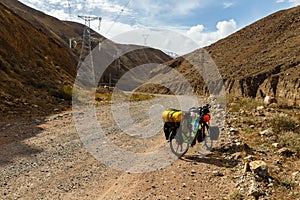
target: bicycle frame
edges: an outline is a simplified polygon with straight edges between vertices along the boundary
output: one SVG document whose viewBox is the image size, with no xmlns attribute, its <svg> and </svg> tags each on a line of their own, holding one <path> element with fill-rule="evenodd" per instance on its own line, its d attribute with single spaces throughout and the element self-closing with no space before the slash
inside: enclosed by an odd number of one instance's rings
<svg viewBox="0 0 300 200">
<path fill-rule="evenodd" d="M 183 156 L 188 150 L 190 145 L 193 147 L 196 143 L 197 140 L 199 142 L 198 143 L 203 141 L 206 136 L 205 131 L 205 129 L 209 130 L 209 126 L 207 122 L 210 120 L 210 116 L 208 115 L 209 111 L 210 105 L 206 105 L 206 106 L 198 108 L 199 109 L 191 109 L 187 112 L 185 112 L 185 116 L 183 120 L 178 124 L 171 129 L 169 137 L 170 145 L 172 152 L 179 157 Z M 205 115 L 207 115 L 208 119 L 204 119 Z M 178 152 L 178 149 L 180 149 L 180 152 Z M 186 127 L 185 128 L 186 125 L 190 125 Z M 195 112 L 197 115 L 194 115 Z M 197 111 L 197 113 L 196 112 L 192 111 Z M 192 121 L 192 123 L 189 122 Z M 188 123 L 186 124 L 183 123 Z"/>
</svg>

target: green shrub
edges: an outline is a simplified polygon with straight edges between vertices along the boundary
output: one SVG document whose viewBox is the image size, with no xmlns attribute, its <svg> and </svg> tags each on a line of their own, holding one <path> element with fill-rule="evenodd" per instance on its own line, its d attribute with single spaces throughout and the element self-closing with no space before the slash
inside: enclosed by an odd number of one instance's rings
<svg viewBox="0 0 300 200">
<path fill-rule="evenodd" d="M 110 93 L 100 93 L 96 92 L 95 95 L 95 100 L 100 102 L 101 101 L 110 101 L 111 99 L 112 94 Z"/>
<path fill-rule="evenodd" d="M 72 86 L 68 85 L 65 86 L 61 89 L 52 89 L 49 91 L 50 95 L 55 97 L 58 98 L 68 100 L 72 100 L 73 89 Z"/>
<path fill-rule="evenodd" d="M 290 132 L 288 131 L 294 132 L 298 129 L 296 121 L 291 118 L 287 116 L 284 116 L 278 115 L 276 116 L 270 120 L 270 124 L 272 129 L 274 132 L 274 133 L 279 134 L 283 132 Z"/>
<path fill-rule="evenodd" d="M 67 85 L 63 87 L 63 99 L 68 100 L 72 100 L 73 91 L 73 87 L 69 85 Z"/>
<path fill-rule="evenodd" d="M 285 132 L 283 133 L 278 135 L 278 137 L 277 142 L 278 142 L 280 146 L 285 147 L 291 148 L 292 149 L 296 151 L 296 152 L 300 152 L 300 134 L 296 132 Z"/>
</svg>

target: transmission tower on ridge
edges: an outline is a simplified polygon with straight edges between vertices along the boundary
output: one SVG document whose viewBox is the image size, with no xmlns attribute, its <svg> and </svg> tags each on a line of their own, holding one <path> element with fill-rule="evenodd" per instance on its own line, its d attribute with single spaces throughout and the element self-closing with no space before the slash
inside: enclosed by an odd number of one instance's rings
<svg viewBox="0 0 300 200">
<path fill-rule="evenodd" d="M 92 70 L 93 68 L 93 60 L 91 50 L 92 52 L 91 36 L 91 32 L 90 25 L 91 21 L 98 20 L 99 20 L 99 25 L 101 21 L 101 17 L 87 16 L 83 16 L 79 15 L 80 16 L 77 16 L 85 21 L 85 24 L 82 39 L 82 44 L 79 59 L 77 67 L 77 69 L 79 68 L 87 56 L 89 56 L 90 66 Z"/>
<path fill-rule="evenodd" d="M 68 8 L 69 19 L 71 20 L 71 5 L 70 0 L 67 0 Z"/>
<path fill-rule="evenodd" d="M 144 39 L 144 44 L 146 47 L 147 43 L 147 40 L 149 36 L 149 34 L 144 34 L 142 35 Z"/>
<path fill-rule="evenodd" d="M 115 66 L 117 70 L 120 70 L 121 66 L 120 53 L 120 51 L 119 48 L 114 56 L 115 60 Z"/>
</svg>

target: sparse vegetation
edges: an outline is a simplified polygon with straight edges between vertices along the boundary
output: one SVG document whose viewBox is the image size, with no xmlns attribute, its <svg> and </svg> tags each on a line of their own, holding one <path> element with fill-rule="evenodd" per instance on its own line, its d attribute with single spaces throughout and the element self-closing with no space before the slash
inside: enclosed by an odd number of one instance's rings
<svg viewBox="0 0 300 200">
<path fill-rule="evenodd" d="M 288 131 L 290 132 L 282 132 L 280 135 L 279 133 L 277 141 L 282 147 L 286 147 L 290 148 L 295 151 L 300 152 L 300 136 L 299 132 L 294 132 Z"/>
<path fill-rule="evenodd" d="M 76 73 L 76 63 L 78 56 L 75 48 L 71 50 L 62 41 L 68 42 L 69 37 L 78 37 L 84 27 L 66 22 L 61 23 L 38 12 L 31 12 L 21 6 L 14 12 L 7 14 L 8 10 L 14 8 L 17 1 L 5 1 L 8 7 L 0 3 L 0 18 L 2 16 L 0 60 L 0 74 L 2 78 L 0 94 L 1 99 L 0 108 L 3 118 L 12 111 L 13 120 L 3 119 L 1 129 L 1 144 L 3 148 L 1 160 L 1 186 L 0 199 L 6 199 L 22 197 L 48 198 L 65 197 L 100 198 L 102 194 L 108 198 L 125 195 L 123 199 L 154 198 L 183 199 L 189 192 L 197 198 L 202 199 L 206 196 L 210 199 L 233 199 L 237 200 L 249 198 L 250 180 L 255 178 L 251 172 L 242 173 L 244 161 L 255 159 L 266 161 L 272 180 L 265 179 L 256 181 L 268 199 L 299 199 L 299 175 L 292 176 L 299 171 L 300 134 L 299 129 L 300 114 L 299 99 L 295 94 L 299 81 L 299 34 L 299 8 L 285 14 L 277 14 L 224 39 L 217 43 L 206 48 L 216 63 L 225 82 L 226 90 L 241 97 L 228 96 L 228 115 L 219 142 L 223 144 L 206 157 L 198 156 L 189 162 L 185 160 L 176 161 L 165 168 L 144 174 L 125 173 L 105 167 L 89 154 L 79 138 L 71 111 L 61 113 L 75 97 L 78 102 L 100 105 L 110 104 L 115 96 L 117 101 L 133 102 L 131 115 L 137 117 L 135 122 L 145 127 L 138 130 L 138 134 L 146 133 L 150 119 L 146 109 L 157 103 L 148 100 L 154 98 L 152 94 L 114 92 L 111 87 L 96 92 L 91 90 L 82 91 L 72 86 Z M 121 131 L 117 119 L 110 115 L 109 106 L 102 106 L 97 114 L 100 124 L 113 142 L 126 150 L 137 148 L 138 152 L 147 153 L 154 150 L 160 145 L 166 145 L 158 136 L 147 139 L 128 136 L 127 131 L 131 131 L 131 122 L 126 124 L 126 130 Z M 108 76 L 113 85 L 131 68 L 147 62 L 162 63 L 170 58 L 160 51 L 144 48 L 122 56 L 122 67 L 118 69 L 112 64 L 103 78 L 103 85 L 108 83 Z M 170 66 L 186 77 L 199 95 L 203 93 L 202 80 L 198 74 L 190 70 L 190 63 L 183 58 L 170 62 Z M 278 97 L 292 101 L 279 101 L 277 105 L 265 106 L 261 100 L 240 96 L 244 95 L 255 96 L 261 88 L 264 94 L 276 89 Z M 146 91 L 168 94 L 174 94 L 170 89 L 161 85 L 149 84 Z M 133 88 L 141 83 L 140 77 L 131 76 L 128 83 Z M 188 58 L 194 62 L 203 61 L 203 57 L 197 51 Z M 212 176 L 206 172 L 220 169 L 224 177 Z M 216 114 L 212 111 L 212 118 L 226 112 L 221 105 Z M 94 145 L 102 137 L 98 135 L 94 138 L 87 135 Z M 44 112 L 45 118 L 31 117 L 36 112 Z M 282 149 L 297 151 L 289 155 L 280 153 Z M 80 121 L 88 130 L 97 131 L 84 121 Z M 31 118 L 24 117 L 24 123 L 18 119 L 23 112 Z M 162 73 L 167 82 L 178 84 Z M 118 45 L 111 43 L 110 47 L 117 49 Z M 144 110 L 135 105 L 146 105 Z M 22 17 L 13 14 L 22 11 Z M 83 111 L 79 117 L 88 116 Z M 153 71 L 152 75 L 161 73 Z M 131 142 L 137 138 L 138 143 Z M 164 161 L 164 157 L 157 159 Z M 54 111 L 57 115 L 51 116 Z M 150 75 L 141 73 L 146 77 Z"/>
<path fill-rule="evenodd" d="M 151 99 L 155 96 L 154 95 L 148 94 L 143 94 L 135 93 L 131 94 L 121 93 L 116 93 L 118 94 L 114 94 L 114 100 L 121 101 L 128 101 L 132 102 L 139 101 L 143 101 Z M 106 104 L 113 100 L 112 99 L 113 94 L 110 92 L 96 92 L 95 95 L 95 100 L 98 102 L 106 103 Z"/>
<path fill-rule="evenodd" d="M 148 94 L 142 94 L 134 93 L 131 95 L 129 100 L 132 101 L 142 101 L 151 99 L 155 96 L 154 95 Z"/>
<path fill-rule="evenodd" d="M 107 102 L 111 101 L 112 94 L 110 93 L 100 93 L 96 92 L 95 95 L 95 100 L 98 102 L 104 102 L 109 103 Z"/>
<path fill-rule="evenodd" d="M 63 99 L 67 100 L 71 100 L 72 98 L 73 91 L 73 87 L 69 85 L 67 85 L 63 87 Z"/>
<path fill-rule="evenodd" d="M 281 133 L 292 131 L 290 132 L 295 132 L 298 127 L 296 121 L 291 118 L 291 116 L 285 115 L 277 115 L 271 119 L 270 122 L 271 127 L 275 134 L 283 134 Z"/>
<path fill-rule="evenodd" d="M 62 86 L 64 87 L 60 89 L 55 88 L 51 88 L 51 91 L 50 89 L 49 94 L 57 98 L 63 99 L 66 100 L 72 100 L 73 89 L 72 86 L 68 85 L 64 85 L 66 86 Z"/>
<path fill-rule="evenodd" d="M 297 191 L 298 185 L 293 182 L 291 175 L 295 170 L 299 168 L 300 136 L 299 123 L 300 118 L 299 117 L 300 109 L 297 107 L 293 107 L 293 109 L 285 104 L 267 106 L 263 104 L 263 102 L 255 99 L 245 98 L 237 98 L 232 96 L 228 98 L 229 100 L 228 105 L 229 115 L 234 115 L 234 120 L 228 116 L 230 125 L 241 131 L 237 134 L 232 134 L 233 137 L 239 138 L 250 146 L 254 150 L 252 153 L 256 158 L 266 161 L 273 161 L 268 163 L 269 171 L 272 178 L 273 191 L 271 196 L 275 199 L 290 199 L 294 197 L 298 197 L 299 193 L 294 193 L 292 192 Z M 232 199 L 245 199 L 246 192 L 242 191 L 236 191 L 230 195 Z M 260 181 L 259 185 L 262 185 L 263 190 L 268 191 L 269 187 L 264 187 Z M 281 153 L 283 149 L 288 153 Z M 287 191 L 290 194 L 286 194 Z"/>
<path fill-rule="evenodd" d="M 244 110 L 251 111 L 255 109 L 259 106 L 263 105 L 264 104 L 260 101 L 256 99 L 248 97 L 236 97 L 232 95 L 229 95 L 228 98 L 228 103 L 229 111 L 232 112 L 238 112 L 242 110 Z"/>
<path fill-rule="evenodd" d="M 231 197 L 232 200 L 243 200 L 244 199 L 244 195 L 238 190 L 237 190 L 233 192 L 230 197 Z"/>
</svg>

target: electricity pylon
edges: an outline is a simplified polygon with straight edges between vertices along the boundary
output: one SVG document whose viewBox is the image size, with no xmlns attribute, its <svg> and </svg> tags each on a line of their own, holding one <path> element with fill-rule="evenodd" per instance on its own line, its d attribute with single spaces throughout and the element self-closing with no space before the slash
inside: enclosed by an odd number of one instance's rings
<svg viewBox="0 0 300 200">
<path fill-rule="evenodd" d="M 147 43 L 147 40 L 149 36 L 149 34 L 144 34 L 142 35 L 144 39 L 144 44 L 146 47 Z"/>
<path fill-rule="evenodd" d="M 91 57 L 88 59 L 91 61 L 90 65 L 93 70 L 93 62 L 92 53 L 91 34 L 90 23 L 95 20 L 99 20 L 99 25 L 101 20 L 101 18 L 100 17 L 88 16 L 83 16 L 79 15 L 78 17 L 84 20 L 85 21 L 85 25 L 82 37 L 82 44 L 79 59 L 78 63 L 77 68 L 78 69 L 86 58 L 87 56 Z"/>
<path fill-rule="evenodd" d="M 95 73 L 93 60 L 92 45 L 92 37 L 90 25 L 91 25 L 91 21 L 98 20 L 99 20 L 99 28 L 100 26 L 101 19 L 100 17 L 90 16 L 83 16 L 79 15 L 78 17 L 84 20 L 85 24 L 81 41 L 81 47 L 80 54 L 77 65 L 78 75 L 79 76 L 83 76 L 83 81 L 85 78 L 85 85 L 88 87 L 92 86 L 93 87 L 94 87 L 96 83 L 95 78 Z M 76 43 L 76 38 L 75 41 Z M 70 44 L 72 43 L 71 41 Z"/>
</svg>

